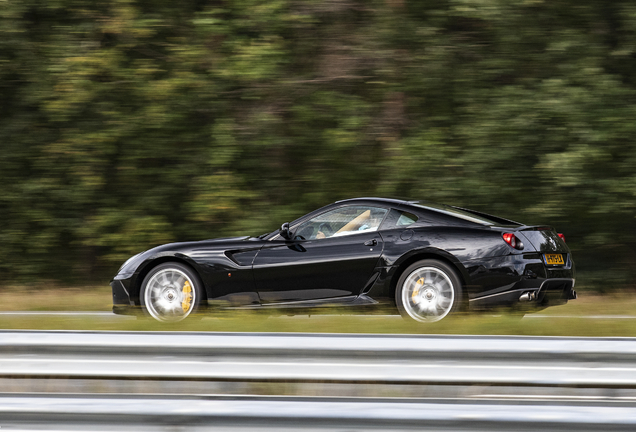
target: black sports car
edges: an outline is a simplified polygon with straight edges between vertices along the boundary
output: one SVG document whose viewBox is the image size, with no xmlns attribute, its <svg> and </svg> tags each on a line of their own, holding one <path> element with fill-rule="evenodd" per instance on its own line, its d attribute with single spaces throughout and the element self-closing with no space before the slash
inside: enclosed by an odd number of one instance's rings
<svg viewBox="0 0 636 432">
<path fill-rule="evenodd" d="M 159 321 L 179 321 L 205 308 L 268 309 L 287 314 L 302 313 L 312 309 L 330 306 L 361 308 L 379 304 L 392 304 L 403 317 L 421 322 L 437 321 L 458 310 L 475 310 L 496 307 L 511 307 L 522 312 L 562 304 L 576 297 L 574 286 L 575 269 L 570 251 L 562 236 L 548 226 L 527 226 L 513 221 L 471 210 L 425 202 L 375 198 L 358 198 L 336 202 L 282 225 L 281 229 L 256 237 L 239 237 L 162 245 L 136 255 L 125 262 L 111 283 L 115 314 L 133 314 L 140 310 Z"/>
</svg>

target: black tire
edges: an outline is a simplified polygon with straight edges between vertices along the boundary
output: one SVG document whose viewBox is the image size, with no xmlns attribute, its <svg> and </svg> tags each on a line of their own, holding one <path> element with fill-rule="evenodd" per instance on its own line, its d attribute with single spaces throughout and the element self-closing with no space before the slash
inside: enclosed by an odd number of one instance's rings
<svg viewBox="0 0 636 432">
<path fill-rule="evenodd" d="M 177 322 L 197 313 L 202 297 L 202 284 L 197 274 L 188 266 L 174 262 L 167 262 L 157 266 L 150 271 L 143 280 L 140 292 L 140 301 L 145 314 L 160 322 Z"/>
<path fill-rule="evenodd" d="M 462 285 L 459 277 L 454 269 L 449 265 L 441 261 L 430 259 L 425 259 L 412 264 L 401 274 L 396 287 L 395 298 L 398 311 L 406 320 L 420 322 L 436 322 L 458 311 L 463 300 Z"/>
</svg>

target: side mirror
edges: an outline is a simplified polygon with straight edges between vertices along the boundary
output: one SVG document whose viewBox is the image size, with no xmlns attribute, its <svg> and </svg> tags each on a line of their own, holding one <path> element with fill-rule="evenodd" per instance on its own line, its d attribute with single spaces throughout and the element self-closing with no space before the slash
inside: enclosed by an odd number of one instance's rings
<svg viewBox="0 0 636 432">
<path fill-rule="evenodd" d="M 287 240 L 290 240 L 292 236 L 292 235 L 289 228 L 289 223 L 286 222 L 282 224 L 280 230 L 280 235 Z"/>
</svg>

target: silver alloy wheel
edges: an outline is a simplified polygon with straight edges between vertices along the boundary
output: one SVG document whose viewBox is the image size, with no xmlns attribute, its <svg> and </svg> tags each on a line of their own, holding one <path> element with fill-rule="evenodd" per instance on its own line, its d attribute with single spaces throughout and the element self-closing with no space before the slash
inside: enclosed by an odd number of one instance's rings
<svg viewBox="0 0 636 432">
<path fill-rule="evenodd" d="M 196 291 L 194 287 L 194 283 L 188 275 L 179 269 L 169 267 L 161 270 L 154 274 L 146 284 L 144 292 L 144 303 L 149 314 L 154 318 L 160 321 L 166 321 L 173 322 L 180 321 L 187 317 L 192 311 L 196 302 Z"/>
<path fill-rule="evenodd" d="M 455 301 L 455 290 L 452 282 L 448 275 L 442 270 L 437 267 L 419 267 L 409 274 L 403 284 L 401 298 L 404 309 L 409 316 L 415 320 L 421 322 L 432 322 L 439 321 L 451 312 Z"/>
</svg>

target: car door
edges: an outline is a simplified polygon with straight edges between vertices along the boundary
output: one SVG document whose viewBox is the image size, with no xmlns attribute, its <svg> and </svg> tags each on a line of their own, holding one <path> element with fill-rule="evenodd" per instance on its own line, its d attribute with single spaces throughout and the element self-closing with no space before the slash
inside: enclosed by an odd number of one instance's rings
<svg viewBox="0 0 636 432">
<path fill-rule="evenodd" d="M 294 240 L 275 239 L 261 249 L 254 260 L 253 271 L 257 291 L 262 303 L 293 302 L 352 296 L 360 293 L 372 276 L 382 251 L 383 241 L 377 230 L 386 214 L 388 209 L 377 207 L 349 205 L 327 211 L 292 228 Z"/>
</svg>

